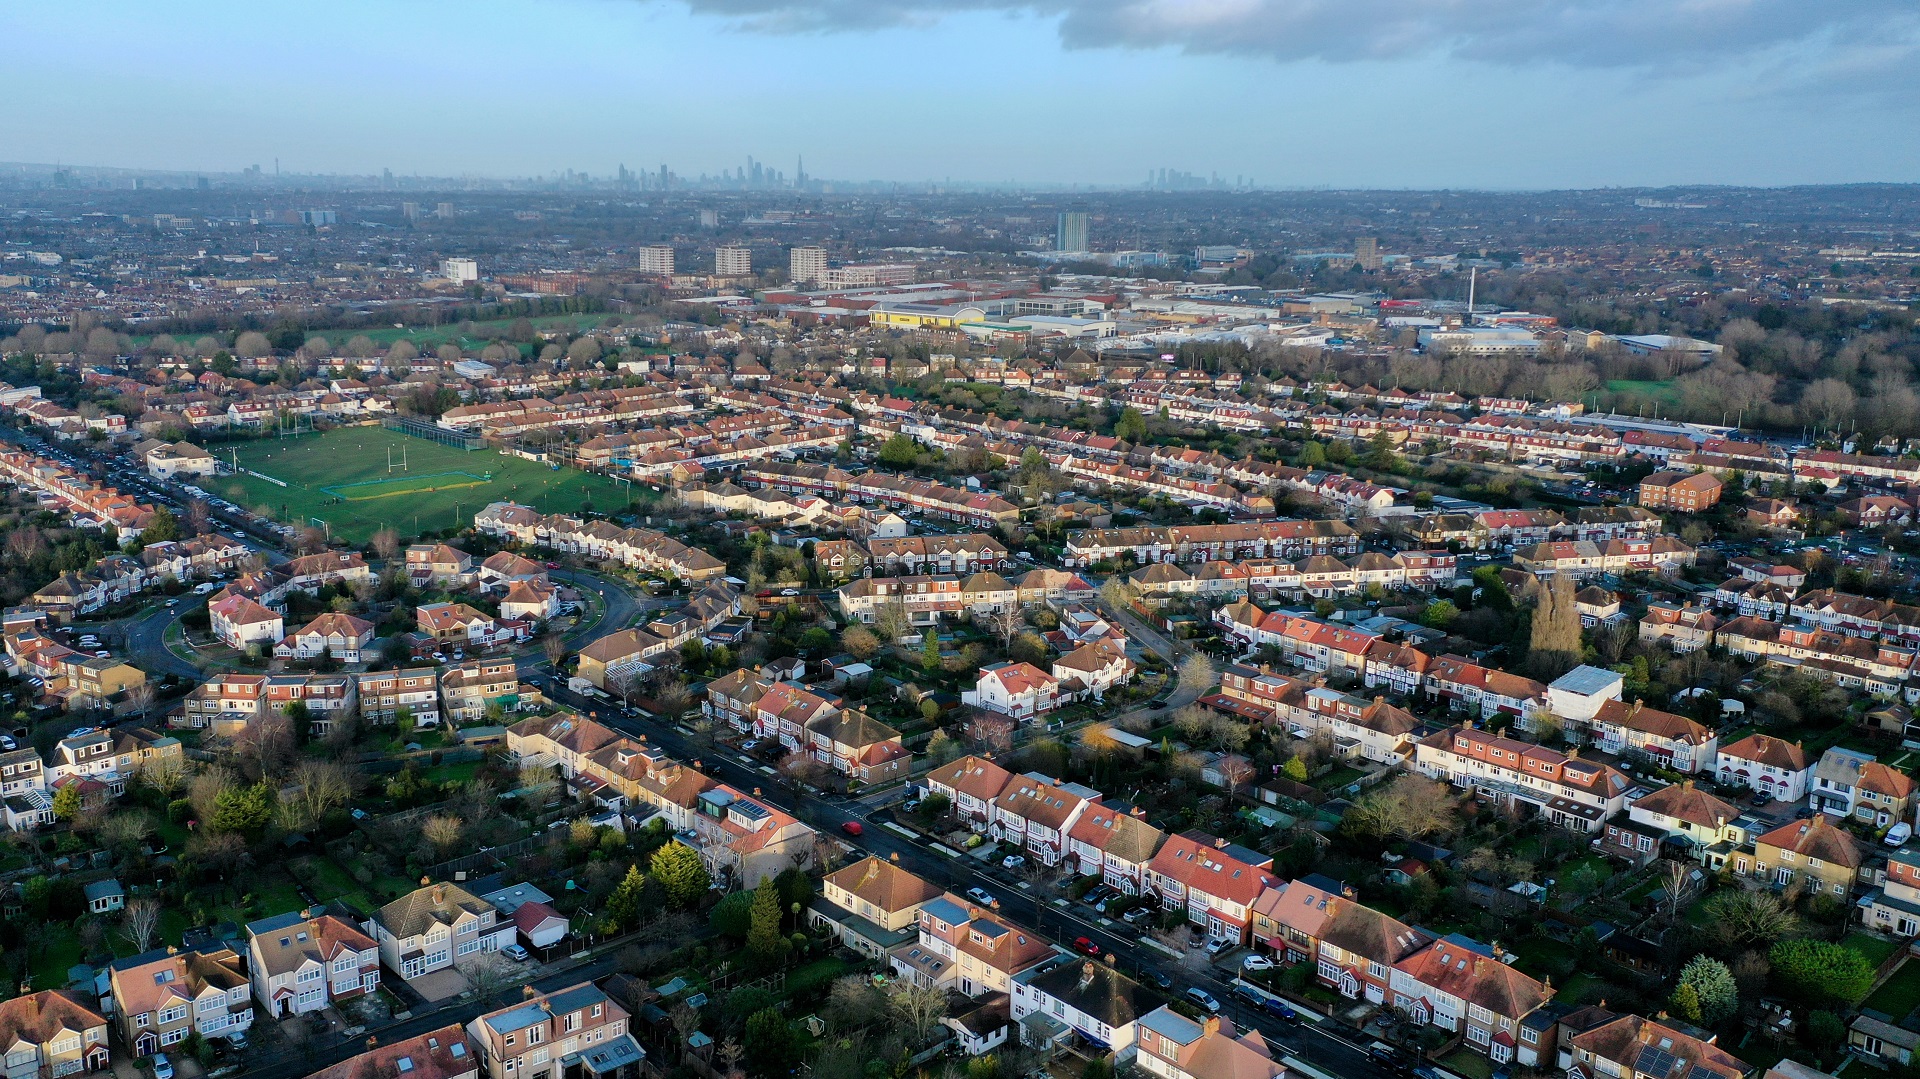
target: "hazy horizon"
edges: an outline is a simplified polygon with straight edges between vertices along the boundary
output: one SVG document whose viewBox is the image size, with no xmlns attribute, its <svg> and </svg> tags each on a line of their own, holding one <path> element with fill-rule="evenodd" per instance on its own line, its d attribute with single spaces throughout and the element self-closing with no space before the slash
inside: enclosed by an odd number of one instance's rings
<svg viewBox="0 0 1920 1079">
<path fill-rule="evenodd" d="M 1832 6 L 1768 0 L 1678 8 L 1651 0 L 1594 0 L 1561 8 L 1494 0 L 1466 11 L 1444 0 L 1359 0 L 1333 8 L 1301 0 L 513 0 L 387 5 L 365 0 L 259 6 L 211 0 L 159 8 L 123 0 L 29 0 L 0 12 L 0 28 L 22 48 L 0 139 L 15 159 L 143 170 L 236 172 L 253 165 L 300 174 L 542 178 L 570 168 L 598 176 L 667 165 L 686 178 L 738 167 L 749 155 L 792 176 L 802 154 L 809 175 L 851 182 L 1136 186 L 1162 166 L 1273 189 L 1540 190 L 1713 185 L 1765 187 L 1920 180 L 1920 91 L 1920 12 L 1891 0 Z"/>
</svg>

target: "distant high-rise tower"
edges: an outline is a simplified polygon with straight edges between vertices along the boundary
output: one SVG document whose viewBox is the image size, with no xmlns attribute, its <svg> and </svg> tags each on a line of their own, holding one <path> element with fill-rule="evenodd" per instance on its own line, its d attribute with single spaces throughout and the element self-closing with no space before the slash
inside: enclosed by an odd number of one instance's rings
<svg viewBox="0 0 1920 1079">
<path fill-rule="evenodd" d="M 671 245 L 657 244 L 641 248 L 638 254 L 638 268 L 641 273 L 661 275 L 672 275 L 675 271 L 675 250 Z"/>
<path fill-rule="evenodd" d="M 824 248 L 816 246 L 797 246 L 790 250 L 790 278 L 793 284 L 816 284 L 825 277 L 827 269 L 827 253 Z"/>
<path fill-rule="evenodd" d="M 477 262 L 470 258 L 450 258 L 442 260 L 441 267 L 443 276 L 454 283 L 461 285 L 473 283 L 478 280 Z"/>
<path fill-rule="evenodd" d="M 1383 262 L 1376 237 L 1359 237 L 1355 243 L 1355 261 L 1362 270 L 1375 271 L 1382 268 Z"/>
<path fill-rule="evenodd" d="M 455 216 L 455 212 L 454 205 L 450 202 L 440 202 L 437 207 L 436 216 L 444 220 L 452 220 Z"/>
<path fill-rule="evenodd" d="M 715 273 L 720 276 L 746 276 L 752 274 L 750 249 L 746 245 L 730 244 L 715 249 Z"/>
<path fill-rule="evenodd" d="M 1089 250 L 1088 239 L 1088 213 L 1080 211 L 1060 212 L 1058 219 L 1056 238 L 1056 251 L 1067 252 L 1079 252 Z"/>
<path fill-rule="evenodd" d="M 410 222 L 419 220 L 420 215 L 420 207 L 418 202 L 411 201 L 407 201 L 402 203 L 402 210 L 403 218 Z"/>
<path fill-rule="evenodd" d="M 699 211 L 698 219 L 700 228 L 717 228 L 719 224 L 719 214 L 718 210 L 704 209 Z"/>
</svg>

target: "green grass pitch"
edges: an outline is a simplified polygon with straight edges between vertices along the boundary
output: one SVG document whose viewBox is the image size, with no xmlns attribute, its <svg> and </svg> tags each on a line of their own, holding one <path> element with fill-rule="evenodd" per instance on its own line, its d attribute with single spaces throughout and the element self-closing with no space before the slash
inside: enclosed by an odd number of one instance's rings
<svg viewBox="0 0 1920 1079">
<path fill-rule="evenodd" d="M 628 485 L 564 466 L 559 469 L 489 449 L 466 451 L 376 427 L 350 427 L 288 439 L 271 438 L 233 447 L 215 447 L 223 460 L 231 461 L 236 450 L 240 466 L 287 482 L 286 488 L 244 473 L 209 478 L 202 486 L 231 501 L 284 522 L 306 525 L 312 517 L 328 522 L 335 537 L 355 544 L 367 542 L 381 527 L 392 527 L 404 537 L 470 523 L 474 512 L 494 501 L 515 501 L 548 513 L 578 513 L 589 500 L 598 513 L 622 510 L 631 499 L 648 503 L 659 497 L 643 483 Z M 397 470 L 404 450 L 408 471 Z M 396 469 L 387 470 L 389 449 Z"/>
</svg>

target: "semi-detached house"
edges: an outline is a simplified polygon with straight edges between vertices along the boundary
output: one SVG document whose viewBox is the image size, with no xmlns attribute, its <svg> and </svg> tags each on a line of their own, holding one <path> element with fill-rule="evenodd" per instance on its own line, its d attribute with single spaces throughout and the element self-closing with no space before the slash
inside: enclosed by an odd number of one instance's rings
<svg viewBox="0 0 1920 1079">
<path fill-rule="evenodd" d="M 1027 773 L 1012 778 L 994 800 L 989 832 L 999 840 L 1015 847 L 1023 847 L 1044 865 L 1057 865 L 1067 853 L 1067 836 L 1084 811 L 1101 797 L 1099 792 L 1079 784 L 1059 782 L 1038 773 Z"/>
<path fill-rule="evenodd" d="M 1185 910 L 1189 921 L 1205 929 L 1211 938 L 1245 943 L 1252 920 L 1252 907 L 1265 889 L 1280 882 L 1269 872 L 1272 858 L 1197 830 L 1166 838 L 1143 873 L 1143 890 L 1158 897 L 1164 910 Z"/>
<path fill-rule="evenodd" d="M 342 917 L 324 912 L 297 911 L 249 923 L 249 964 L 254 997 L 272 1019 L 308 1013 L 373 992 L 379 984 L 380 951 L 376 941 Z"/>
<path fill-rule="evenodd" d="M 995 802 L 1013 779 L 1013 774 L 990 760 L 971 755 L 934 769 L 926 775 L 925 782 L 929 794 L 939 794 L 948 798 L 951 812 L 956 818 L 966 822 L 977 832 L 988 832 L 995 820 Z"/>
<path fill-rule="evenodd" d="M 242 958 L 230 948 L 212 947 L 205 950 L 163 949 L 117 961 L 110 966 L 110 984 L 123 1042 L 140 1057 L 164 1050 L 196 1032 L 203 1037 L 224 1036 L 249 1029 L 254 1015 L 249 999 L 251 987 Z"/>
<path fill-rule="evenodd" d="M 1486 794 L 1497 804 L 1531 807 L 1549 822 L 1584 833 L 1598 832 L 1608 818 L 1624 809 L 1629 783 L 1624 775 L 1611 766 L 1533 744 L 1491 734 L 1468 726 L 1454 726 L 1416 743 L 1414 767 L 1425 775 Z"/>
<path fill-rule="evenodd" d="M 1450 935 L 1393 965 L 1390 977 L 1393 1006 L 1418 1023 L 1429 1024 L 1451 1033 L 1463 1033 L 1467 1043 L 1500 1064 L 1514 1060 L 1519 1044 L 1521 1020 L 1552 998 L 1553 989 L 1511 967 L 1504 952 L 1457 935 Z"/>
<path fill-rule="evenodd" d="M 495 907 L 451 883 L 427 884 L 380 908 L 363 927 L 378 943 L 382 964 L 406 981 L 447 968 L 475 953 L 495 951 L 513 941 L 515 926 L 509 921 L 501 920 Z"/>
</svg>

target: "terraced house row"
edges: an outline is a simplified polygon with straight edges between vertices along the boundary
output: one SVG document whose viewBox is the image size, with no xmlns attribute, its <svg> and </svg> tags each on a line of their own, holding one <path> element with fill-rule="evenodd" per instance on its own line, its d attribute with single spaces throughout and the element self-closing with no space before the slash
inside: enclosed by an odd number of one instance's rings
<svg viewBox="0 0 1920 1079">
<path fill-rule="evenodd" d="M 1063 564 L 1070 569 L 1129 558 L 1136 563 L 1236 561 L 1267 558 L 1295 559 L 1318 555 L 1348 556 L 1358 554 L 1361 547 L 1359 536 L 1346 522 L 1314 520 L 1276 520 L 1246 523 L 1182 526 L 1146 526 L 1081 530 L 1068 534 Z"/>
<path fill-rule="evenodd" d="M 475 514 L 474 524 L 478 531 L 533 547 L 615 561 L 650 572 L 699 583 L 725 575 L 725 564 L 705 551 L 690 547 L 657 531 L 641 528 L 624 528 L 606 521 L 587 522 L 565 515 L 544 515 L 529 507 L 509 502 L 492 503 Z"/>
<path fill-rule="evenodd" d="M 1175 562 L 1150 563 L 1127 575 L 1127 580 L 1147 596 L 1191 595 L 1220 598 L 1291 599 L 1337 597 L 1373 589 L 1434 591 L 1453 587 L 1456 582 L 1457 557 L 1444 549 L 1386 554 L 1370 551 L 1345 559 L 1329 555 L 1315 555 L 1292 562 L 1275 559 L 1252 559 L 1239 562 L 1204 562 L 1189 569 Z"/>
<path fill-rule="evenodd" d="M 122 544 L 136 537 L 148 526 L 154 514 L 153 508 L 101 482 L 74 470 L 57 461 L 22 450 L 0 451 L 0 477 L 28 492 L 45 496 L 44 500 L 70 513 L 77 524 L 103 529 Z"/>
<path fill-rule="evenodd" d="M 880 472 L 869 472 L 857 475 L 831 465 L 810 465 L 757 462 L 742 468 L 735 477 L 742 485 L 798 492 L 811 492 L 830 498 L 857 503 L 883 505 L 985 529 L 1016 525 L 1019 520 L 1019 508 L 999 496 L 983 491 L 958 489 L 927 481 Z"/>
</svg>

